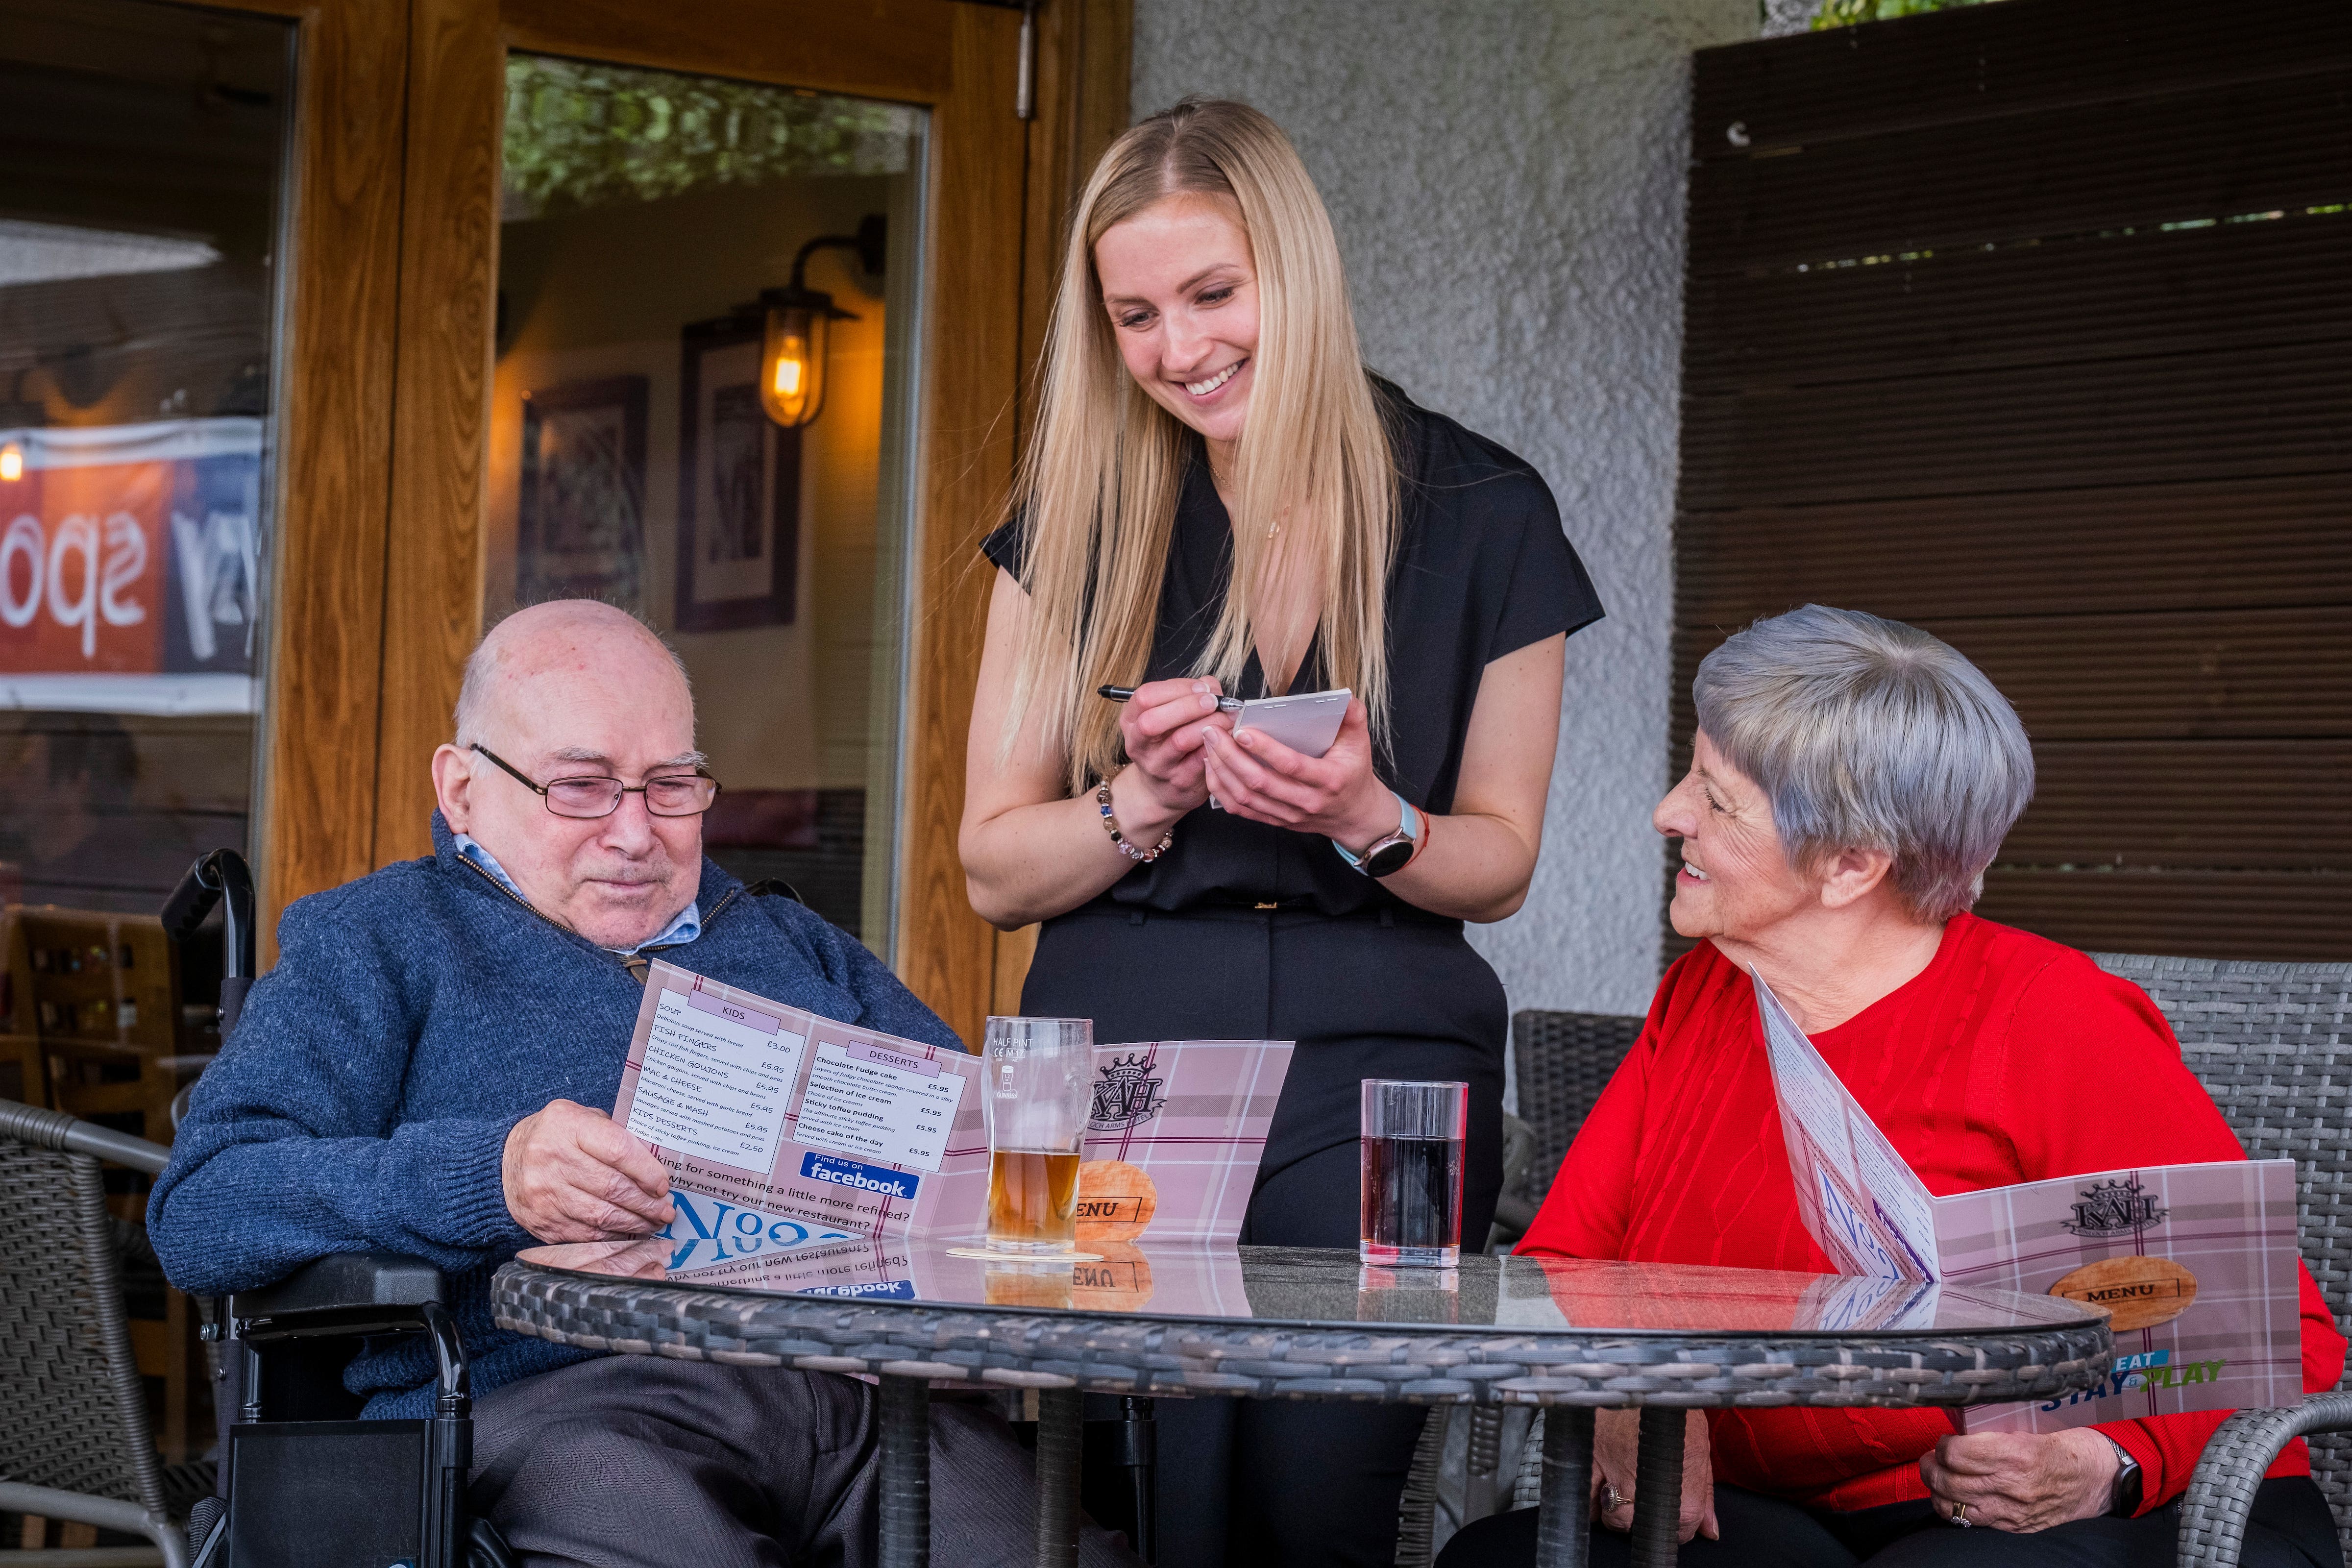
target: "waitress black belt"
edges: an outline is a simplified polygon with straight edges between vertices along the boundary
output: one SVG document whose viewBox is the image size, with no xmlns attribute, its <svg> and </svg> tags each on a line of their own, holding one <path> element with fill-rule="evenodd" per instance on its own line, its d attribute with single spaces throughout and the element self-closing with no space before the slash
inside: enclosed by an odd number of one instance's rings
<svg viewBox="0 0 2352 1568">
<path fill-rule="evenodd" d="M 1365 1078 L 1455 1079 L 1470 1084 L 1469 1181 L 1499 1179 L 1500 1115 L 1508 1012 L 1500 981 L 1464 938 L 1461 923 L 1401 906 L 1333 917 L 1308 908 L 1212 905 L 1171 911 L 1097 902 L 1045 922 L 1024 990 L 1022 1009 L 1032 1016 L 1091 1018 L 1101 1044 L 1196 1038 L 1289 1039 L 1297 1045 L 1261 1167 L 1261 1181 L 1289 1163 L 1360 1137 L 1359 1082 Z"/>
</svg>

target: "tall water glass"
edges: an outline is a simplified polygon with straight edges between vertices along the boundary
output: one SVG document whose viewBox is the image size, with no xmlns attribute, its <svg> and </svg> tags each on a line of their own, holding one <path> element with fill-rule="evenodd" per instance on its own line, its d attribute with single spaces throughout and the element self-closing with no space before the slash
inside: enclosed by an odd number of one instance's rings
<svg viewBox="0 0 2352 1568">
<path fill-rule="evenodd" d="M 1075 1251 L 1078 1169 L 1082 1142 L 1092 1102 L 1094 1048 L 1092 1020 L 990 1016 L 986 1023 L 983 1096 L 992 1156 L 987 1240 L 991 1252 L 1051 1257 Z"/>
<path fill-rule="evenodd" d="M 1465 1082 L 1366 1079 L 1361 1082 L 1361 1154 L 1360 1258 L 1362 1263 L 1391 1268 L 1455 1268 L 1460 1255 L 1468 1087 Z"/>
</svg>

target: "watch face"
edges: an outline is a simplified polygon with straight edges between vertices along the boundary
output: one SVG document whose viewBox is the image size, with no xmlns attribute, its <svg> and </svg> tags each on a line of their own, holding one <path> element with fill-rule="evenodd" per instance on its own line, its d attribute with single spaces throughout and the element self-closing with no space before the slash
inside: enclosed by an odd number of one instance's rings
<svg viewBox="0 0 2352 1568">
<path fill-rule="evenodd" d="M 1411 840 L 1400 837 L 1388 840 L 1374 847 L 1365 858 L 1364 868 L 1369 874 L 1376 878 L 1386 876 L 1402 868 L 1412 859 L 1415 847 Z"/>
</svg>

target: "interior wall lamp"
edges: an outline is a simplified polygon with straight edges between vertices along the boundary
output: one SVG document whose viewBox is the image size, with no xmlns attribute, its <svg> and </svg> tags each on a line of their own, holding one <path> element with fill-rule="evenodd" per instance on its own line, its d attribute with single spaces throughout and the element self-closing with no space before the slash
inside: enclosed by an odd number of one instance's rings
<svg viewBox="0 0 2352 1568">
<path fill-rule="evenodd" d="M 829 328 L 834 320 L 858 320 L 854 313 L 837 309 L 829 294 L 806 287 L 805 269 L 812 254 L 827 247 L 856 250 L 864 272 L 880 276 L 887 260 L 887 219 L 877 213 L 862 219 L 855 235 L 819 237 L 804 244 L 797 253 L 788 286 L 762 290 L 759 302 L 765 315 L 760 384 L 762 406 L 772 422 L 785 427 L 807 426 L 820 415 L 824 402 Z"/>
</svg>

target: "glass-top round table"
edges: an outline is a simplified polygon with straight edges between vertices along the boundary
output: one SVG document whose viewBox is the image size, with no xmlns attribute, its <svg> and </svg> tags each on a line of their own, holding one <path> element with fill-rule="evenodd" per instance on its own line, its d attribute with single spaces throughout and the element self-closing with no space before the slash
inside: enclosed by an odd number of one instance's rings
<svg viewBox="0 0 2352 1568">
<path fill-rule="evenodd" d="M 928 1564 L 928 1396 L 934 1384 L 1038 1391 L 1039 1563 L 1076 1564 L 1079 1394 L 1546 1405 L 1538 1564 L 1558 1568 L 1585 1561 L 1594 1409 L 1643 1410 L 1633 1534 L 1635 1562 L 1666 1568 L 1675 1559 L 1685 1409 L 1727 1405 L 1958 1406 L 2056 1397 L 2097 1383 L 2113 1356 L 2105 1314 L 2068 1300 L 1924 1282 L 1674 1265 L 1477 1256 L 1453 1271 L 1371 1269 L 1342 1250 L 1214 1247 L 1145 1241 L 1085 1243 L 1091 1259 L 1047 1265 L 961 1256 L 978 1241 L 897 1239 L 778 1250 L 753 1235 L 689 1246 L 661 1240 L 532 1247 L 497 1273 L 492 1296 L 499 1326 L 591 1350 L 873 1375 L 881 1383 L 883 1563 L 889 1568 Z"/>
</svg>

